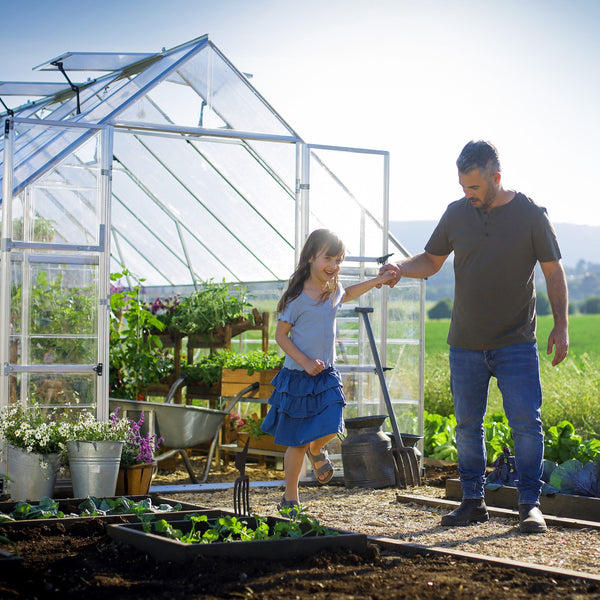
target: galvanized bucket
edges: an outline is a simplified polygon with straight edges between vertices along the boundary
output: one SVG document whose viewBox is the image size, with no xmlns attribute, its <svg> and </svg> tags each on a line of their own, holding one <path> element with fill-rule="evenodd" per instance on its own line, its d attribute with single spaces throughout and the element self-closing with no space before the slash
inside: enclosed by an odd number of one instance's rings
<svg viewBox="0 0 600 600">
<path fill-rule="evenodd" d="M 23 449 L 8 445 L 8 468 L 10 479 L 10 494 L 13 501 L 38 501 L 43 497 L 52 497 L 56 480 L 61 457 L 60 453 L 42 454 L 27 451 Z"/>
<path fill-rule="evenodd" d="M 83 498 L 88 496 L 103 497 L 114 496 L 117 482 L 123 441 L 69 441 L 67 445 L 69 463 L 74 497 Z"/>
</svg>

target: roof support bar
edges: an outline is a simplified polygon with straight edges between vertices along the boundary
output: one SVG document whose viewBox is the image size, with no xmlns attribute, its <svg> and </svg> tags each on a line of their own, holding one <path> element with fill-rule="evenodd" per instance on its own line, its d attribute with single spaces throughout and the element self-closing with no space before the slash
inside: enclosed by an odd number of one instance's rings
<svg viewBox="0 0 600 600">
<path fill-rule="evenodd" d="M 51 63 L 52 66 L 56 66 L 63 75 L 67 81 L 69 85 L 76 95 L 77 107 L 77 114 L 81 114 L 80 103 L 80 87 L 72 83 L 63 67 L 63 63 L 60 61 L 55 61 Z"/>
<path fill-rule="evenodd" d="M 8 115 L 8 116 L 13 117 L 14 115 L 14 111 L 8 107 L 2 99 L 3 98 L 0 98 L 0 102 L 6 110 Z"/>
</svg>

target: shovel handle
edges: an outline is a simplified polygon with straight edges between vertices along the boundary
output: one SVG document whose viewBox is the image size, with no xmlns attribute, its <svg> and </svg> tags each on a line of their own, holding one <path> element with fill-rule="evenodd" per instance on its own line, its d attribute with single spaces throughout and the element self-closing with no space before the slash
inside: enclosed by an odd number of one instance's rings
<svg viewBox="0 0 600 600">
<path fill-rule="evenodd" d="M 404 446 L 402 438 L 399 431 L 388 390 L 382 366 L 370 322 L 368 314 L 373 312 L 373 307 L 356 307 L 355 311 L 362 315 L 370 345 L 380 383 L 381 390 L 385 401 L 391 423 L 397 446 Z"/>
</svg>

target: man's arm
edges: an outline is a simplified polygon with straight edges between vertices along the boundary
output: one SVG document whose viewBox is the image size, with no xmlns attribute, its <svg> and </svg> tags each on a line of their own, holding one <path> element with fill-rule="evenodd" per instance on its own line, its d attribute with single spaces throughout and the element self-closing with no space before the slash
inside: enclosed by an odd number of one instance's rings
<svg viewBox="0 0 600 600">
<path fill-rule="evenodd" d="M 548 295 L 552 310 L 554 321 L 554 326 L 549 336 L 547 348 L 547 354 L 551 354 L 554 346 L 555 352 L 552 362 L 553 367 L 558 364 L 567 356 L 569 343 L 568 330 L 568 290 L 565 272 L 562 264 L 560 260 L 548 262 L 539 262 L 545 278 Z"/>
<path fill-rule="evenodd" d="M 440 256 L 431 254 L 428 252 L 424 252 L 397 263 L 396 265 L 388 264 L 384 265 L 380 271 L 380 274 L 386 274 L 390 272 L 394 274 L 394 281 L 389 284 L 391 288 L 399 281 L 401 277 L 418 278 L 426 278 L 432 276 L 440 270 L 449 255 Z"/>
</svg>

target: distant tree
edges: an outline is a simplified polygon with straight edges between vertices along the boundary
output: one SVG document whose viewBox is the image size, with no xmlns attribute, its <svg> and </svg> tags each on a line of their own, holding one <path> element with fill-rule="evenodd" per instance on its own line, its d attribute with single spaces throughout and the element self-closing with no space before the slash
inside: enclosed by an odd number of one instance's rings
<svg viewBox="0 0 600 600">
<path fill-rule="evenodd" d="M 542 292 L 538 292 L 536 302 L 536 309 L 537 315 L 542 316 L 551 314 L 551 308 L 548 296 Z"/>
<path fill-rule="evenodd" d="M 580 310 L 582 314 L 600 314 L 600 296 L 591 296 L 582 302 L 580 306 Z"/>
<path fill-rule="evenodd" d="M 436 303 L 428 312 L 429 319 L 441 319 L 450 318 L 452 313 L 452 300 L 449 298 L 444 298 Z"/>
</svg>

